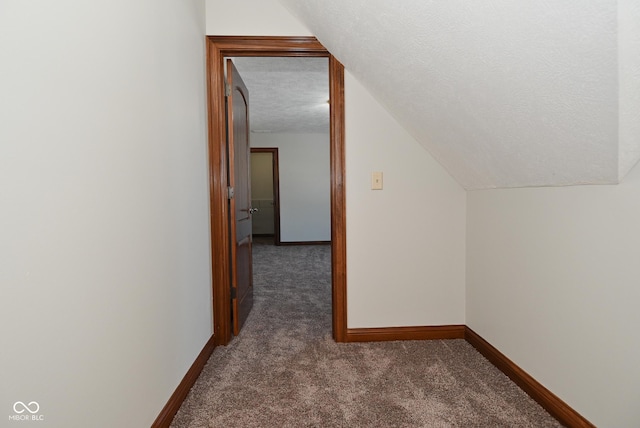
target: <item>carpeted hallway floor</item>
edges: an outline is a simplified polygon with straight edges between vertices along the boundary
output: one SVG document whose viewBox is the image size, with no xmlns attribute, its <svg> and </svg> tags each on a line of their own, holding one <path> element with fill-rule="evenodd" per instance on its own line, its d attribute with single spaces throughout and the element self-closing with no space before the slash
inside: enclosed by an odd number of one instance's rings
<svg viewBox="0 0 640 428">
<path fill-rule="evenodd" d="M 241 333 L 227 346 L 216 349 L 171 425 L 176 428 L 199 427 L 508 427 L 557 427 L 562 426 L 464 340 L 418 341 L 336 344 L 331 338 L 330 246 L 273 246 L 263 239 L 256 239 L 254 246 L 254 308 Z"/>
</svg>

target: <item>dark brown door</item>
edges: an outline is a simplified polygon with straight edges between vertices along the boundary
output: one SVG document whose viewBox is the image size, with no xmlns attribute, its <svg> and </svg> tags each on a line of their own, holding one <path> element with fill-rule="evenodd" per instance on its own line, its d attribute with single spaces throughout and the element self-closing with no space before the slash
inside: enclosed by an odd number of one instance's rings
<svg viewBox="0 0 640 428">
<path fill-rule="evenodd" d="M 247 89 L 231 60 L 227 59 L 227 82 L 228 86 L 227 107 L 227 120 L 229 152 L 229 185 L 232 193 L 230 199 L 231 284 L 231 299 L 234 336 L 238 335 L 250 312 L 253 302 L 252 251 L 251 199 L 250 184 L 249 98 Z"/>
</svg>

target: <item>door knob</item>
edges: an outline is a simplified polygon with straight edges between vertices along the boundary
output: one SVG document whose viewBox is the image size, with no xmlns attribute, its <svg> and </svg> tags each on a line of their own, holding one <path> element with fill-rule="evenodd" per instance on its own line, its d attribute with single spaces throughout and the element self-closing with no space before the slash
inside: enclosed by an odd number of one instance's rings
<svg viewBox="0 0 640 428">
<path fill-rule="evenodd" d="M 248 210 L 250 215 L 251 214 L 252 214 L 259 211 L 258 208 L 251 208 Z"/>
</svg>

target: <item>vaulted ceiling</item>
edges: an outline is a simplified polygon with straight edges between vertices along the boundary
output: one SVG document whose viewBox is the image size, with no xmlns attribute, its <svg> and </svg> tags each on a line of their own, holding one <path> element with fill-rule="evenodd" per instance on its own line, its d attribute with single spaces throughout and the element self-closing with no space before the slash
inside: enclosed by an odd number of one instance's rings
<svg viewBox="0 0 640 428">
<path fill-rule="evenodd" d="M 408 0 L 393 2 L 382 0 L 280 0 L 345 66 L 432 155 L 467 189 L 617 183 L 640 158 L 640 4 L 637 0 L 561 1 L 537 0 L 456 0 L 442 1 Z"/>
</svg>

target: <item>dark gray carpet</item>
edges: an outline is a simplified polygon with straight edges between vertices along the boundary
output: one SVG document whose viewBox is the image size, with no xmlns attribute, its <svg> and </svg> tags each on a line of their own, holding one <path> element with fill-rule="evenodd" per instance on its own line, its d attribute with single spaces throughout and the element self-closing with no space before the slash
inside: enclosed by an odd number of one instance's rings
<svg viewBox="0 0 640 428">
<path fill-rule="evenodd" d="M 226 347 L 217 348 L 172 423 L 172 427 L 507 427 L 557 427 L 562 426 L 464 340 L 417 341 L 337 344 L 331 338 L 330 246 L 274 247 L 261 238 L 254 243 L 254 307 L 241 334 Z"/>
</svg>

